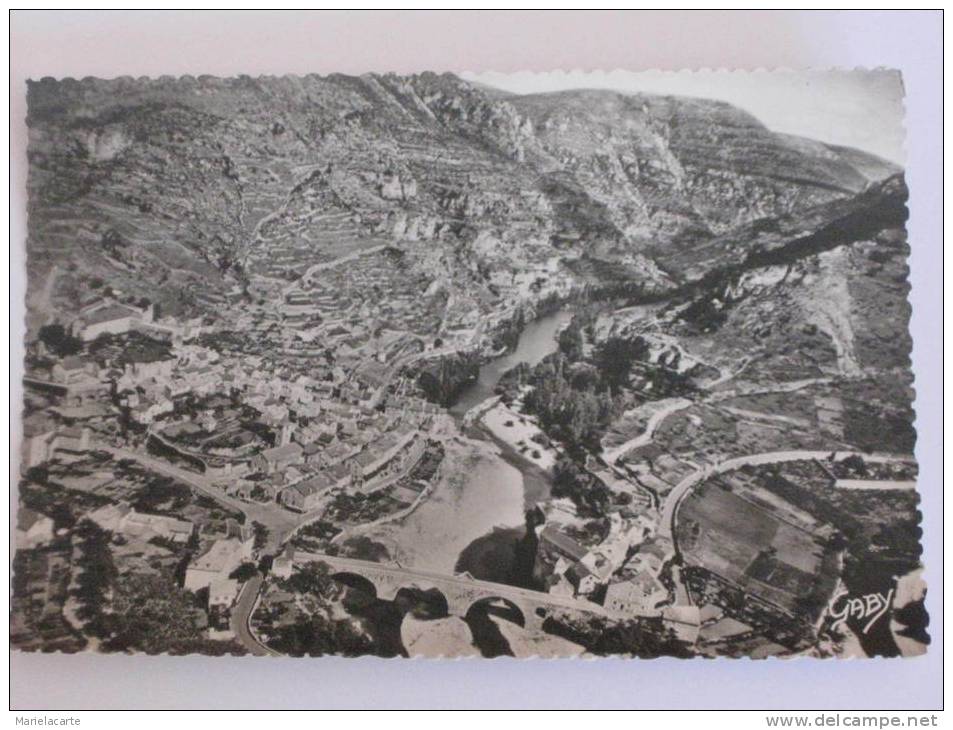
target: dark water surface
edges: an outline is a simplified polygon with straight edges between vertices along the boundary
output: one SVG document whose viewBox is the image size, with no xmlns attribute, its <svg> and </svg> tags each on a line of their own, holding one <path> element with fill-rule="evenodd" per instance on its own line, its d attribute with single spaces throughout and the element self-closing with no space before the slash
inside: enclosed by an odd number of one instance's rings
<svg viewBox="0 0 953 730">
<path fill-rule="evenodd" d="M 468 572 L 477 579 L 529 588 L 533 588 L 531 547 L 524 543 L 526 532 L 523 526 L 515 528 L 497 528 L 473 541 L 460 554 L 455 569 L 457 573 Z M 466 389 L 451 411 L 458 416 L 494 396 L 496 386 L 502 376 L 522 361 L 534 366 L 558 348 L 557 334 L 572 318 L 572 310 L 562 309 L 552 314 L 541 317 L 526 326 L 514 351 L 485 365 L 481 370 L 479 379 Z M 530 462 L 477 423 L 467 427 L 467 436 L 492 442 L 500 448 L 501 458 L 520 471 L 523 481 L 525 511 L 531 509 L 539 502 L 548 499 L 551 493 L 551 476 L 537 465 Z"/>
<path fill-rule="evenodd" d="M 457 401 L 450 409 L 451 414 L 463 416 L 467 411 L 493 396 L 496 386 L 503 375 L 521 362 L 534 366 L 557 348 L 557 333 L 571 320 L 573 313 L 570 309 L 561 309 L 526 324 L 515 349 L 511 352 L 482 365 L 477 379 L 462 391 Z"/>
<path fill-rule="evenodd" d="M 472 542 L 460 553 L 455 572 L 467 572 L 479 579 L 533 589 L 532 568 L 536 545 L 527 543 L 525 526 L 513 528 L 498 528 Z M 450 412 L 459 417 L 495 394 L 495 388 L 503 375 L 521 362 L 534 366 L 558 347 L 557 334 L 572 318 L 572 310 L 562 309 L 526 324 L 515 350 L 483 365 L 478 378 L 464 390 Z M 401 624 L 406 613 L 411 612 L 419 619 L 438 618 L 446 615 L 445 604 L 441 607 L 428 596 L 399 595 L 395 601 L 382 601 L 362 586 L 350 586 L 345 606 L 349 614 L 360 618 L 373 639 L 375 653 L 381 656 L 407 656 L 401 637 Z M 526 460 L 478 425 L 467 429 L 471 437 L 492 441 L 501 448 L 502 458 L 519 470 L 523 476 L 525 505 L 527 509 L 549 496 L 551 485 L 550 477 L 544 470 Z M 513 619 L 504 608 L 478 604 L 464 618 L 471 631 L 474 645 L 486 657 L 511 655 L 509 645 L 489 615 L 495 615 L 508 620 Z"/>
</svg>

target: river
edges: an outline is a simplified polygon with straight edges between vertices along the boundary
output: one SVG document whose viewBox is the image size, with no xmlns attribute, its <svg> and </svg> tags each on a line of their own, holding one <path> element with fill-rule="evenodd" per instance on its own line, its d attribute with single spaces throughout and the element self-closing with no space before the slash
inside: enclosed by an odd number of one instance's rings
<svg viewBox="0 0 953 730">
<path fill-rule="evenodd" d="M 570 321 L 574 313 L 566 307 L 529 323 L 521 334 L 515 350 L 482 366 L 480 376 L 463 393 L 450 412 L 460 418 L 468 411 L 494 396 L 496 387 L 503 375 L 522 362 L 533 367 L 558 348 L 557 334 Z M 532 587 L 532 556 L 520 556 L 520 547 L 525 551 L 529 548 L 522 543 L 526 534 L 524 525 L 509 527 L 497 527 L 473 541 L 460 553 L 455 568 L 458 573 L 467 572 L 479 579 L 511 584 L 523 587 Z M 498 446 L 505 461 L 520 472 L 522 479 L 524 509 L 529 509 L 550 493 L 550 475 L 524 459 L 506 444 L 493 438 L 478 426 L 467 433 L 473 437 L 488 439 Z"/>
<path fill-rule="evenodd" d="M 404 565 L 445 573 L 469 571 L 474 577 L 531 588 L 535 541 L 525 539 L 524 510 L 549 495 L 549 475 L 477 425 L 466 429 L 466 438 L 447 441 L 447 457 L 465 465 L 458 479 L 442 479 L 428 499 L 408 518 L 375 528 L 368 536 L 386 547 Z M 513 351 L 482 365 L 479 377 L 468 385 L 450 411 L 460 422 L 466 412 L 493 397 L 500 378 L 521 361 L 533 366 L 558 348 L 556 334 L 572 319 L 572 310 L 562 309 L 527 324 Z M 510 654 L 509 643 L 498 627 L 497 620 L 507 620 L 507 616 L 496 616 L 493 607 L 477 607 L 464 619 L 467 629 L 446 618 L 446 611 L 415 616 L 416 623 L 434 621 L 435 631 L 449 632 L 459 642 L 461 633 L 470 635 L 473 647 L 486 657 Z M 386 656 L 408 653 L 401 639 L 401 627 L 408 607 L 366 596 L 355 602 L 351 615 L 360 616 L 373 637 L 376 653 Z M 418 635 L 425 627 L 409 625 Z"/>
<path fill-rule="evenodd" d="M 569 308 L 564 308 L 538 318 L 527 324 L 520 336 L 516 348 L 511 352 L 488 362 L 481 366 L 478 378 L 464 389 L 455 404 L 450 408 L 450 412 L 461 418 L 466 412 L 494 395 L 496 386 L 503 375 L 521 362 L 534 366 L 557 349 L 556 335 L 571 319 L 574 313 Z"/>
</svg>

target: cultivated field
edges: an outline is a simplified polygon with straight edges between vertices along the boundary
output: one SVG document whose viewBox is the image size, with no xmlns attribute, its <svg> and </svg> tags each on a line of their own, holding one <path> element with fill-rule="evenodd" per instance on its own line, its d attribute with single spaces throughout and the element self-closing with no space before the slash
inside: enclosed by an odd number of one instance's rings
<svg viewBox="0 0 953 730">
<path fill-rule="evenodd" d="M 812 532 L 783 520 L 770 510 L 724 488 L 714 481 L 708 483 L 688 497 L 679 512 L 678 539 L 687 562 L 704 568 L 783 608 L 793 610 L 799 597 L 810 592 L 823 563 L 824 549 Z"/>
</svg>

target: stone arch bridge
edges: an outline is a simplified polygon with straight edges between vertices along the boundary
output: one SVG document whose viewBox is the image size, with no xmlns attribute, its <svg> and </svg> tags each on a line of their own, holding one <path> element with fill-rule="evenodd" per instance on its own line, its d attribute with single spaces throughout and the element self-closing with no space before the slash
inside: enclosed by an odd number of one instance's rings
<svg viewBox="0 0 953 730">
<path fill-rule="evenodd" d="M 327 564 L 333 576 L 355 575 L 373 585 L 378 599 L 394 600 L 403 589 L 437 590 L 445 597 L 449 615 L 464 618 L 474 605 L 484 603 L 503 603 L 520 614 L 524 628 L 541 629 L 545 619 L 555 612 L 597 617 L 626 618 L 589 601 L 475 579 L 467 575 L 446 575 L 407 568 L 391 563 L 377 563 L 358 559 L 295 551 L 294 563 L 321 562 Z"/>
</svg>

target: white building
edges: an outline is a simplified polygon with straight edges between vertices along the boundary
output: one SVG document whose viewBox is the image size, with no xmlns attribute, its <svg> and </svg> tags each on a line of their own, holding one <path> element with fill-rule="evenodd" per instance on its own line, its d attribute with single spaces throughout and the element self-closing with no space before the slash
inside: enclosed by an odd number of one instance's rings
<svg viewBox="0 0 953 730">
<path fill-rule="evenodd" d="M 87 514 L 87 518 L 105 530 L 126 535 L 133 538 L 145 541 L 158 537 L 177 543 L 185 543 L 191 538 L 195 526 L 190 522 L 166 516 L 136 512 L 128 504 L 107 504 Z"/>
<path fill-rule="evenodd" d="M 210 586 L 213 581 L 226 578 L 245 560 L 250 557 L 251 544 L 242 542 L 236 539 L 221 539 L 214 542 L 206 552 L 196 558 L 188 568 L 186 572 L 184 587 L 194 592 Z"/>
<path fill-rule="evenodd" d="M 214 580 L 209 586 L 209 607 L 210 611 L 216 609 L 228 611 L 234 603 L 238 593 L 238 583 L 237 579 L 226 578 Z"/>
<path fill-rule="evenodd" d="M 107 302 L 98 303 L 82 311 L 71 325 L 73 335 L 85 342 L 91 341 L 103 334 L 124 334 L 134 329 L 141 323 L 152 323 L 154 311 L 152 306 L 143 311 L 133 307 L 114 302 Z"/>
<path fill-rule="evenodd" d="M 54 536 L 54 521 L 49 517 L 41 514 L 27 508 L 21 508 L 17 514 L 16 547 L 26 549 L 33 549 L 50 543 Z"/>
</svg>

